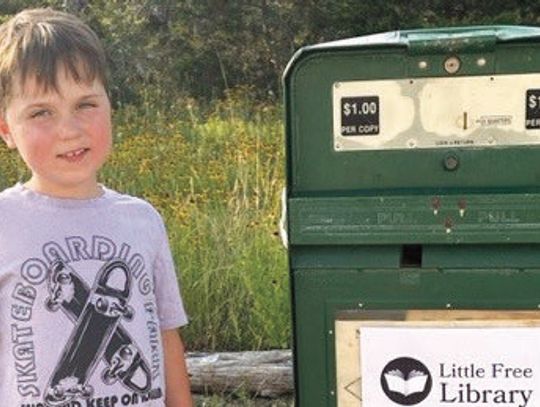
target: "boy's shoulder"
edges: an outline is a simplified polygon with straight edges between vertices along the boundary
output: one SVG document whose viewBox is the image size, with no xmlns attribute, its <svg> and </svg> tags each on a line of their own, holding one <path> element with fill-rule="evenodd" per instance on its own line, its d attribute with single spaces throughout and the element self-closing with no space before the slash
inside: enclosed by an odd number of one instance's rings
<svg viewBox="0 0 540 407">
<path fill-rule="evenodd" d="M 158 234 L 162 234 L 165 230 L 164 220 L 158 210 L 149 202 L 142 198 L 113 190 L 104 187 L 103 204 L 107 211 L 105 217 L 109 216 L 127 223 L 134 227 L 138 227 L 144 229 L 149 233 L 152 231 Z"/>
<path fill-rule="evenodd" d="M 0 191 L 0 230 L 4 229 L 9 225 L 21 218 L 29 208 L 24 203 L 24 199 L 20 193 L 20 185 L 18 184 Z"/>
<path fill-rule="evenodd" d="M 0 191 L 0 210 L 5 210 L 11 207 L 16 208 L 27 207 L 39 207 L 52 208 L 56 210 L 61 209 L 93 209 L 120 210 L 130 214 L 132 216 L 142 216 L 155 218 L 160 221 L 161 216 L 151 203 L 141 198 L 124 193 L 102 186 L 103 191 L 103 195 L 97 198 L 81 201 L 68 199 L 54 198 L 36 193 L 24 187 L 20 182 L 13 186 Z"/>
<path fill-rule="evenodd" d="M 139 211 L 146 213 L 153 216 L 161 217 L 159 213 L 151 203 L 146 200 L 142 198 L 125 193 L 120 192 L 103 186 L 104 192 L 104 196 L 107 201 L 124 209 Z"/>
<path fill-rule="evenodd" d="M 4 204 L 20 200 L 20 196 L 19 192 L 20 184 L 16 184 L 16 185 L 7 188 L 3 190 L 0 190 L 0 204 Z"/>
</svg>

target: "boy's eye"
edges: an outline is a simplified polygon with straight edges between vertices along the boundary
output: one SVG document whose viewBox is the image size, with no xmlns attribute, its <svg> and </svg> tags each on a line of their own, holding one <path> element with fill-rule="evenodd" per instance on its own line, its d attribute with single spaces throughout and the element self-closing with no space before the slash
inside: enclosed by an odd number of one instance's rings
<svg viewBox="0 0 540 407">
<path fill-rule="evenodd" d="M 45 109 L 40 109 L 30 113 L 30 118 L 34 119 L 35 118 L 45 117 L 51 114 L 51 113 L 49 110 Z"/>
<path fill-rule="evenodd" d="M 92 102 L 83 102 L 78 105 L 78 109 L 87 109 L 94 108 L 98 105 L 96 103 Z"/>
</svg>

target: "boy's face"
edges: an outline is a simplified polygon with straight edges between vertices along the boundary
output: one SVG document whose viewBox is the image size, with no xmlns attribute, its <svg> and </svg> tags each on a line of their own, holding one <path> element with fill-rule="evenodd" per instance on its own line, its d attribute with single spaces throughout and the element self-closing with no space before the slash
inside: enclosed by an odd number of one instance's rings
<svg viewBox="0 0 540 407">
<path fill-rule="evenodd" d="M 23 87 L 15 86 L 12 96 L 8 102 L 4 117 L 0 119 L 0 133 L 9 148 L 16 148 L 33 175 L 26 186 L 36 191 L 52 196 L 68 198 L 88 198 L 97 196 L 100 192 L 97 182 L 97 172 L 104 163 L 111 148 L 111 109 L 109 99 L 102 83 L 97 79 L 90 83 L 83 81 L 77 82 L 62 69 L 58 74 L 58 92 L 54 89 L 44 92 L 31 77 Z"/>
</svg>

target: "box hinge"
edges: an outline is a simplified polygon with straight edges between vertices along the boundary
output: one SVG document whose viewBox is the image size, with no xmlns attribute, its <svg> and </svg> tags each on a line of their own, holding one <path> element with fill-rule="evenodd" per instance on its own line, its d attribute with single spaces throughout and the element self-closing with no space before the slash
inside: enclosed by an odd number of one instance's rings
<svg viewBox="0 0 540 407">
<path fill-rule="evenodd" d="M 439 33 L 435 35 L 427 33 L 409 33 L 407 36 L 409 53 L 413 55 L 438 54 L 441 53 L 447 54 L 466 53 L 489 52 L 494 51 L 497 40 L 497 37 L 493 31 L 487 30 L 483 32 L 475 32 L 473 36 L 469 33 Z"/>
</svg>

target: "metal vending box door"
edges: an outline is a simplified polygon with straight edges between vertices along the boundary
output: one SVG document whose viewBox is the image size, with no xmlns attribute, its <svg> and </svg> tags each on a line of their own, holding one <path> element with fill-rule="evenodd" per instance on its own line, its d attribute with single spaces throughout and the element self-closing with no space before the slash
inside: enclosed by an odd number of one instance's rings
<svg viewBox="0 0 540 407">
<path fill-rule="evenodd" d="M 294 333 L 296 397 L 300 407 L 362 405 L 359 339 L 364 326 L 430 323 L 434 326 L 456 327 L 460 320 L 499 324 L 502 318 L 509 326 L 538 323 L 540 246 L 540 30 L 532 27 L 487 26 L 393 32 L 317 45 L 301 49 L 293 57 L 284 75 L 285 91 L 289 251 Z"/>
</svg>

